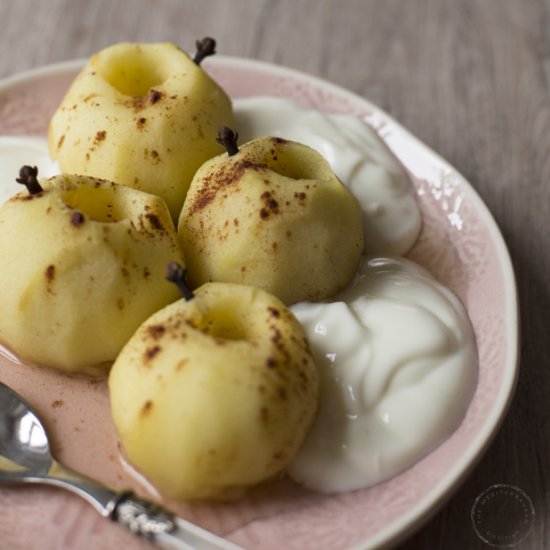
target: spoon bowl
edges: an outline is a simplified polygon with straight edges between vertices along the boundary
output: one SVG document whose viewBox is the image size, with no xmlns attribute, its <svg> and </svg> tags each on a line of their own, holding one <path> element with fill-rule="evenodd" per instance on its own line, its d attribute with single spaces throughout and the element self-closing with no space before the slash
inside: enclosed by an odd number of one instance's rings
<svg viewBox="0 0 550 550">
<path fill-rule="evenodd" d="M 0 382 L 0 483 L 40 483 L 58 486 L 74 492 L 92 504 L 101 515 L 108 517 L 116 506 L 118 494 L 111 489 L 103 486 L 61 465 L 52 457 L 47 433 L 41 421 L 30 405 L 21 396 Z"/>
<path fill-rule="evenodd" d="M 46 432 L 41 422 L 30 406 L 19 396 L 5 385 L 0 383 L 0 479 L 7 480 L 24 476 L 45 476 L 52 467 L 53 461 Z"/>
</svg>

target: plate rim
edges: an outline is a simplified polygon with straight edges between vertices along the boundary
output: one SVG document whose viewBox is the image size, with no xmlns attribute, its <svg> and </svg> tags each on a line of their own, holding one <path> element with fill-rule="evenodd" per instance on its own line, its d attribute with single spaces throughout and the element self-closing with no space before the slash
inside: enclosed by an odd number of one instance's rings
<svg viewBox="0 0 550 550">
<path fill-rule="evenodd" d="M 506 417 L 515 393 L 520 367 L 519 357 L 520 329 L 518 292 L 513 264 L 504 237 L 488 207 L 472 185 L 457 169 L 385 111 L 364 97 L 339 85 L 299 70 L 256 59 L 233 56 L 217 55 L 206 60 L 203 66 L 206 71 L 217 66 L 227 69 L 245 69 L 253 71 L 261 71 L 289 77 L 329 91 L 340 97 L 346 98 L 379 116 L 385 125 L 419 148 L 432 162 L 447 169 L 455 178 L 461 190 L 465 191 L 481 218 L 496 254 L 506 293 L 504 306 L 506 311 L 505 328 L 506 358 L 501 390 L 496 397 L 492 411 L 482 429 L 454 465 L 420 503 L 392 522 L 385 526 L 372 537 L 353 546 L 350 550 L 361 550 L 397 544 L 425 525 L 444 505 L 454 494 L 486 453 Z M 48 64 L 24 70 L 0 79 L 0 97 L 11 88 L 47 77 L 76 73 L 86 62 L 86 58 L 77 58 Z"/>
</svg>

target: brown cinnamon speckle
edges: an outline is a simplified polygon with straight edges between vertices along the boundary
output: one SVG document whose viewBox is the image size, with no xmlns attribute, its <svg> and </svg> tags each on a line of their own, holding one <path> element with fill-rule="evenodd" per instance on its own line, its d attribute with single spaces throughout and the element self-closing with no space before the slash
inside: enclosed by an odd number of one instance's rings
<svg viewBox="0 0 550 550">
<path fill-rule="evenodd" d="M 260 210 L 260 218 L 264 219 L 268 218 L 270 214 L 279 214 L 279 205 L 278 203 L 269 191 L 264 191 L 260 197 L 263 202 L 264 206 Z"/>
<path fill-rule="evenodd" d="M 141 412 L 142 415 L 146 415 L 150 413 L 153 407 L 153 403 L 151 400 L 147 400 L 142 407 Z"/>
<path fill-rule="evenodd" d="M 103 130 L 97 132 L 95 137 L 94 140 L 94 144 L 97 145 L 106 139 L 107 133 L 107 132 Z"/>
<path fill-rule="evenodd" d="M 284 144 L 288 143 L 288 140 L 285 139 L 280 137 L 272 137 L 272 141 L 277 144 Z"/>
<path fill-rule="evenodd" d="M 186 358 L 182 359 L 177 363 L 175 370 L 177 371 L 181 371 L 188 363 L 190 361 Z"/>
<path fill-rule="evenodd" d="M 152 89 L 149 94 L 149 96 L 151 104 L 154 104 L 161 100 L 162 96 L 162 94 L 160 91 L 153 89 Z"/>
<path fill-rule="evenodd" d="M 135 111 L 139 111 L 144 109 L 150 105 L 153 105 L 157 103 L 163 98 L 164 94 L 159 90 L 151 89 L 147 95 L 143 96 L 135 96 L 130 99 L 129 104 Z"/>
<path fill-rule="evenodd" d="M 153 163 L 158 164 L 161 162 L 160 155 L 157 150 L 151 150 L 150 152 L 150 156 L 153 162 Z"/>
<path fill-rule="evenodd" d="M 270 314 L 272 316 L 276 318 L 280 318 L 281 313 L 277 308 L 273 307 L 269 306 L 271 307 L 268 307 L 268 311 Z"/>
<path fill-rule="evenodd" d="M 97 97 L 98 94 L 94 93 L 90 93 L 82 98 L 82 101 L 86 103 L 90 101 L 92 99 L 96 97 Z"/>
<path fill-rule="evenodd" d="M 160 338 L 166 331 L 166 329 L 164 325 L 152 325 L 147 328 L 147 330 L 148 334 L 155 340 Z"/>
<path fill-rule="evenodd" d="M 48 283 L 50 283 L 54 280 L 55 276 L 55 267 L 53 264 L 49 264 L 45 271 L 45 276 Z"/>
<path fill-rule="evenodd" d="M 145 216 L 149 222 L 155 229 L 160 231 L 164 229 L 164 228 L 160 220 L 157 215 L 150 213 L 145 214 Z"/>
<path fill-rule="evenodd" d="M 154 346 L 149 348 L 145 351 L 144 357 L 145 361 L 149 361 L 152 359 L 161 351 L 161 347 L 157 345 Z"/>
</svg>

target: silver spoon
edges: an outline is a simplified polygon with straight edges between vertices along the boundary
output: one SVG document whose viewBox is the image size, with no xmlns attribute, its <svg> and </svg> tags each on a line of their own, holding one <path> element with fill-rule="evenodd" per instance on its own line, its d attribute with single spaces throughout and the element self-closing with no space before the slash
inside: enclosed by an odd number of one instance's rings
<svg viewBox="0 0 550 550">
<path fill-rule="evenodd" d="M 69 490 L 83 498 L 93 506 L 99 514 L 121 524 L 135 534 L 149 538 L 163 548 L 177 550 L 239 550 L 237 546 L 191 523 L 176 517 L 157 506 L 136 497 L 130 492 L 118 492 L 111 489 L 68 469 L 56 461 L 51 454 L 47 434 L 41 422 L 28 403 L 12 390 L 0 382 L 0 484 L 13 483 L 35 483 L 51 485 Z"/>
</svg>

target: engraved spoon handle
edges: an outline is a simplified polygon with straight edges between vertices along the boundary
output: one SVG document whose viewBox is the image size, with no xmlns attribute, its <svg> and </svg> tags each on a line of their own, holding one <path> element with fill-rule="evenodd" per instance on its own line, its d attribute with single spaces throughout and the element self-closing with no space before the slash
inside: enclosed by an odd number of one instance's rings
<svg viewBox="0 0 550 550">
<path fill-rule="evenodd" d="M 242 550 L 241 548 L 218 536 L 189 522 L 175 516 L 157 505 L 139 498 L 129 492 L 116 492 L 96 482 L 69 469 L 54 461 L 50 470 L 46 476 L 31 479 L 27 477 L 25 481 L 44 483 L 53 485 L 67 489 L 85 499 L 103 516 L 122 525 L 135 535 L 150 539 L 160 547 L 166 550 Z"/>
<path fill-rule="evenodd" d="M 137 498 L 131 494 L 126 494 L 118 501 L 110 517 L 134 533 L 152 539 L 157 545 L 166 550 L 242 550 L 242 548 L 203 529 L 187 521 L 173 516 L 161 508 L 148 502 Z"/>
</svg>

